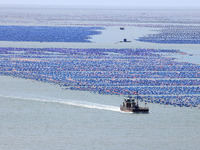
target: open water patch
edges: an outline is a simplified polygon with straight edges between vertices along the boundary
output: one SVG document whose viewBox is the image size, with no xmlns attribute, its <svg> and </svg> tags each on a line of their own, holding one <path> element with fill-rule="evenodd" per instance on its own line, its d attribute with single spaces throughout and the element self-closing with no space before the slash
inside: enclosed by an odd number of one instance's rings
<svg viewBox="0 0 200 150">
<path fill-rule="evenodd" d="M 91 36 L 94 35 L 101 34 L 101 31 L 98 31 L 104 29 L 100 27 L 77 27 L 51 26 L 0 26 L 0 41 L 20 41 L 39 42 L 92 42 L 88 39 L 91 39 Z"/>
</svg>

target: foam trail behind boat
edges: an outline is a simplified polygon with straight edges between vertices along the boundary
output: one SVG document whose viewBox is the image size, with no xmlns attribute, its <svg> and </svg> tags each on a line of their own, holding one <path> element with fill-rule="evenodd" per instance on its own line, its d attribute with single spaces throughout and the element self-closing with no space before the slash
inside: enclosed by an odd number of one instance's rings
<svg viewBox="0 0 200 150">
<path fill-rule="evenodd" d="M 88 102 L 84 101 L 60 101 L 60 103 L 69 105 L 82 107 L 94 109 L 99 109 L 106 110 L 115 111 L 119 112 L 120 111 L 119 107 L 109 105 L 105 105 L 101 104 Z"/>
<path fill-rule="evenodd" d="M 120 112 L 120 111 L 119 107 L 116 106 L 106 105 L 95 103 L 84 101 L 69 100 L 57 99 L 57 100 L 50 98 L 44 98 L 46 99 L 40 98 L 30 98 L 20 97 L 4 96 L 0 95 L 0 97 L 4 98 L 13 99 L 24 100 L 31 101 L 46 102 L 51 103 L 55 103 L 74 106 L 81 107 L 83 107 L 93 109 L 97 109 L 113 111 Z"/>
</svg>

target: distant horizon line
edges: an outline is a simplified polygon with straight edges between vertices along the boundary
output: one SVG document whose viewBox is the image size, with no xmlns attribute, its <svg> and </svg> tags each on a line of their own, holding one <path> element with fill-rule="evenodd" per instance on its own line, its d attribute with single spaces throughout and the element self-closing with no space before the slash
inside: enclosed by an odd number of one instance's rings
<svg viewBox="0 0 200 150">
<path fill-rule="evenodd" d="M 46 7 L 55 8 L 70 8 L 68 7 L 75 8 L 96 8 L 107 9 L 111 8 L 116 9 L 151 9 L 149 8 L 158 9 L 190 9 L 194 8 L 196 9 L 200 9 L 200 7 L 198 6 L 140 6 L 142 5 L 134 6 L 130 6 L 122 5 L 124 6 L 114 5 L 58 5 L 48 4 L 50 5 L 42 4 L 0 4 L 1 5 L 0 7 L 29 7 L 27 8 L 34 7 L 39 7 L 43 8 L 41 7 L 48 8 Z"/>
</svg>

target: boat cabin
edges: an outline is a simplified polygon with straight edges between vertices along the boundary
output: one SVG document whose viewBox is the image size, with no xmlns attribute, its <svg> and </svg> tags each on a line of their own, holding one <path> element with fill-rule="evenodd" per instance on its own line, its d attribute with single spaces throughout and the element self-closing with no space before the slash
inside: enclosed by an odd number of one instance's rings
<svg viewBox="0 0 200 150">
<path fill-rule="evenodd" d="M 123 107 L 132 108 L 137 108 L 138 106 L 138 101 L 136 104 L 136 100 L 134 98 L 130 97 L 126 98 L 124 98 Z"/>
<path fill-rule="evenodd" d="M 124 98 L 124 100 L 123 105 L 120 105 L 120 110 L 123 111 L 127 112 L 142 113 L 147 113 L 149 112 L 149 108 L 145 106 L 146 107 L 139 107 L 138 98 L 138 91 L 137 93 L 137 99 L 133 98 L 132 96 L 128 96 L 128 98 Z"/>
</svg>

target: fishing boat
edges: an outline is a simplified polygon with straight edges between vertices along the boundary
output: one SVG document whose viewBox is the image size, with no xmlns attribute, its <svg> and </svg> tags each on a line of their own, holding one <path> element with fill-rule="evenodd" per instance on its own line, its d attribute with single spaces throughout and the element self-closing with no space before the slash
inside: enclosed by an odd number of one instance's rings
<svg viewBox="0 0 200 150">
<path fill-rule="evenodd" d="M 146 107 L 140 107 L 138 101 L 138 93 L 137 95 L 137 99 L 133 98 L 132 96 L 128 96 L 128 98 L 124 98 L 124 100 L 123 105 L 120 105 L 120 110 L 126 112 L 142 113 L 147 113 L 149 112 L 149 108 L 145 106 Z M 145 104 L 146 106 L 146 103 Z"/>
</svg>

